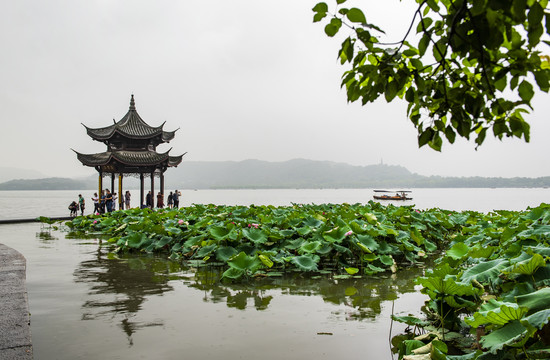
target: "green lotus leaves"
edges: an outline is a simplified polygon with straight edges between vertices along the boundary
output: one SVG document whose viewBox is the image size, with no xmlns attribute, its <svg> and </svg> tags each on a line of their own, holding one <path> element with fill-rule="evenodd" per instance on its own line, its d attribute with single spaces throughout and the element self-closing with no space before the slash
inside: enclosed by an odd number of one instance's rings
<svg viewBox="0 0 550 360">
<path fill-rule="evenodd" d="M 465 319 L 466 323 L 475 328 L 481 325 L 489 324 L 502 325 L 514 320 L 519 320 L 523 318 L 524 314 L 529 310 L 525 307 L 521 307 L 515 303 L 507 303 L 501 302 L 491 299 L 488 303 L 481 306 L 480 310 L 471 317 Z"/>
<path fill-rule="evenodd" d="M 452 258 L 457 260 L 462 258 L 467 255 L 470 249 L 467 245 L 461 242 L 453 245 L 446 253 L 446 255 Z"/>
<path fill-rule="evenodd" d="M 517 296 L 516 299 L 518 304 L 529 309 L 528 316 L 536 312 L 550 308 L 550 287 L 546 287 L 533 292 L 528 294 L 522 295 Z"/>
<path fill-rule="evenodd" d="M 434 209 L 418 211 L 411 206 L 385 206 L 372 202 L 368 204 L 340 204 L 276 206 L 249 206 L 196 205 L 178 209 L 149 210 L 131 209 L 98 216 L 77 217 L 67 224 L 71 230 L 103 234 L 113 242 L 103 242 L 104 246 L 112 246 L 114 252 L 139 251 L 163 253 L 172 260 L 188 262 L 194 266 L 219 262 L 224 266 L 223 281 L 243 282 L 258 274 L 269 277 L 278 276 L 290 271 L 314 271 L 331 272 L 334 279 L 377 274 L 427 263 L 428 269 L 416 282 L 429 297 L 423 310 L 429 320 L 408 320 L 411 326 L 425 326 L 429 323 L 439 331 L 438 339 L 450 331 L 468 334 L 467 326 L 477 327 L 485 324 L 487 333 L 481 340 L 484 349 L 464 355 L 445 355 L 447 350 L 432 338 L 421 346 L 431 345 L 431 352 L 423 354 L 432 358 L 470 359 L 496 352 L 517 355 L 525 348 L 525 354 L 545 356 L 544 348 L 536 345 L 536 332 L 550 325 L 550 246 L 550 206 L 546 205 L 527 211 L 497 211 L 487 214 L 470 211 L 456 212 Z M 460 343 L 465 350 L 471 345 L 466 334 Z M 347 291 L 350 296 L 361 288 L 351 285 Z M 440 248 L 445 256 L 434 257 Z"/>
<path fill-rule="evenodd" d="M 139 249 L 146 247 L 151 244 L 152 240 L 148 238 L 145 234 L 141 233 L 134 232 L 122 238 L 118 241 L 123 243 L 130 248 Z"/>
<path fill-rule="evenodd" d="M 310 241 L 312 242 L 305 243 L 300 246 L 299 251 L 301 253 L 315 253 L 322 245 L 321 241 Z"/>
<path fill-rule="evenodd" d="M 232 257 L 238 253 L 236 249 L 234 247 L 228 246 L 221 246 L 223 247 L 219 247 L 216 251 L 216 257 L 219 261 L 226 262 Z"/>
<path fill-rule="evenodd" d="M 539 254 L 534 254 L 533 256 L 527 259 L 518 262 L 503 271 L 504 273 L 509 274 L 518 274 L 531 275 L 535 273 L 537 269 L 546 265 L 544 258 Z"/>
<path fill-rule="evenodd" d="M 425 320 L 423 320 L 411 315 L 403 316 L 399 316 L 391 315 L 391 318 L 396 321 L 406 324 L 410 326 L 425 327 L 429 325 L 429 324 L 430 323 Z"/>
<path fill-rule="evenodd" d="M 263 265 L 264 265 L 269 268 L 271 268 L 274 264 L 272 260 L 267 256 L 263 254 L 260 254 L 258 257 Z"/>
<path fill-rule="evenodd" d="M 337 227 L 330 230 L 328 231 L 323 234 L 323 238 L 330 243 L 340 243 L 345 238 L 348 231 L 347 229 L 341 227 Z"/>
<path fill-rule="evenodd" d="M 299 256 L 292 258 L 291 262 L 297 266 L 300 270 L 305 271 L 316 271 L 317 269 L 317 264 L 313 257 L 305 255 L 301 255 L 303 256 Z"/>
<path fill-rule="evenodd" d="M 268 236 L 267 235 L 263 230 L 257 228 L 251 227 L 253 228 L 246 228 L 242 230 L 243 236 L 250 240 L 251 241 L 256 244 L 260 244 L 264 243 L 268 240 Z"/>
<path fill-rule="evenodd" d="M 359 247 L 365 251 L 366 252 L 371 252 L 376 251 L 379 247 L 379 245 L 373 237 L 369 235 L 357 235 L 356 238 L 361 245 L 364 245 Z"/>
<path fill-rule="evenodd" d="M 161 238 L 153 243 L 155 251 L 156 250 L 158 250 L 164 248 L 165 246 L 170 244 L 173 240 L 173 238 L 169 236 L 162 236 Z"/>
<path fill-rule="evenodd" d="M 223 226 L 213 226 L 209 228 L 209 232 L 212 237 L 217 240 L 224 240 L 228 238 L 232 230 L 228 228 Z"/>
<path fill-rule="evenodd" d="M 461 276 L 461 281 L 468 283 L 468 282 L 477 281 L 481 283 L 495 282 L 498 278 L 502 270 L 508 267 L 509 261 L 505 259 L 497 259 L 495 260 L 482 262 L 466 270 Z"/>
<path fill-rule="evenodd" d="M 233 268 L 244 271 L 249 271 L 253 273 L 261 266 L 261 262 L 257 256 L 248 256 L 245 252 L 241 252 L 236 255 L 232 256 L 227 262 L 230 267 Z"/>
<path fill-rule="evenodd" d="M 500 350 L 506 345 L 511 345 L 518 342 L 522 340 L 523 337 L 527 335 L 529 330 L 517 320 L 515 320 L 510 322 L 503 327 L 496 330 L 482 337 L 480 342 L 484 348 L 488 348 L 489 352 L 495 354 L 499 350 Z"/>
</svg>

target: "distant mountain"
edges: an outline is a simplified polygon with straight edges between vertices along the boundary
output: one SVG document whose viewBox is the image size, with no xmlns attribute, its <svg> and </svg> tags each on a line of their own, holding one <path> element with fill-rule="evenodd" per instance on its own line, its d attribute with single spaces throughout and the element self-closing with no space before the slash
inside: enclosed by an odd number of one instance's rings
<svg viewBox="0 0 550 360">
<path fill-rule="evenodd" d="M 89 185 L 85 182 L 66 178 L 46 178 L 42 179 L 20 179 L 12 180 L 0 184 L 0 190 L 75 190 L 88 189 Z"/>
<path fill-rule="evenodd" d="M 316 161 L 299 159 L 282 162 L 271 162 L 256 160 L 248 160 L 236 162 L 229 161 L 221 162 L 184 162 L 175 169 L 170 170 L 167 174 L 166 183 L 181 188 L 194 188 L 198 189 L 211 188 L 356 188 L 378 186 L 396 186 L 401 184 L 403 178 L 414 179 L 421 177 L 411 173 L 405 168 L 400 166 L 384 165 L 354 166 L 348 164 L 325 161 Z"/>
<path fill-rule="evenodd" d="M 342 163 L 296 159 L 283 162 L 271 162 L 256 160 L 212 162 L 201 162 L 185 161 L 176 168 L 167 171 L 165 179 L 166 189 L 218 189 L 229 188 L 233 189 L 292 188 L 435 188 L 476 187 L 480 188 L 501 187 L 550 187 L 550 177 L 530 178 L 503 178 L 423 176 L 413 173 L 401 166 L 383 164 L 364 166 L 355 166 Z M 0 190 L 74 190 L 97 189 L 97 174 L 83 179 L 52 178 L 40 179 L 11 180 L 0 184 Z M 124 181 L 124 188 L 134 189 L 139 187 L 139 179 L 127 176 Z M 110 179 L 104 177 L 104 187 L 109 187 Z M 157 190 L 159 186 L 158 179 L 155 184 Z M 149 178 L 145 184 L 149 187 Z"/>
</svg>

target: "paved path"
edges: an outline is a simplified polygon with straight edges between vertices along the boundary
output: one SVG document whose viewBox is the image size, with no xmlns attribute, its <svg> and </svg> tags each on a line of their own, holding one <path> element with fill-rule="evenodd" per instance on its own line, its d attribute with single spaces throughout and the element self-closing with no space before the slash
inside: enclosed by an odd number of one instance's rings
<svg viewBox="0 0 550 360">
<path fill-rule="evenodd" d="M 26 281 L 26 259 L 18 252 L 0 243 L 0 359 L 4 360 L 27 359 L 32 359 L 33 357 L 30 327 L 30 319 L 25 279 Z"/>
</svg>

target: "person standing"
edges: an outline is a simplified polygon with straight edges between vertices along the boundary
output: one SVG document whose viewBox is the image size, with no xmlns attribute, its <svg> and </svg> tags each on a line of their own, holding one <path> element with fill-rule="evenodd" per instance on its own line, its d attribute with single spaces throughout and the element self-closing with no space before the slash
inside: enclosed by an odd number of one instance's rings
<svg viewBox="0 0 550 360">
<path fill-rule="evenodd" d="M 151 191 L 150 190 L 146 196 L 146 205 L 148 208 L 152 208 L 153 207 L 153 203 Z"/>
<path fill-rule="evenodd" d="M 103 214 L 105 213 L 106 207 L 106 192 L 107 191 L 103 190 L 101 195 L 100 202 L 100 213 Z"/>
<path fill-rule="evenodd" d="M 169 192 L 171 193 L 169 194 L 167 200 L 168 208 L 170 208 L 170 210 L 173 206 L 173 192 Z"/>
<path fill-rule="evenodd" d="M 99 199 L 98 194 L 96 193 L 93 194 L 95 195 L 91 198 L 94 204 L 94 209 L 93 213 L 96 214 L 98 214 L 100 212 Z"/>
<path fill-rule="evenodd" d="M 174 191 L 173 198 L 173 204 L 174 208 L 178 208 L 179 206 L 179 196 L 180 194 L 177 189 Z"/>
<path fill-rule="evenodd" d="M 83 214 L 85 207 L 85 200 L 82 196 L 81 194 L 77 195 L 79 196 L 78 203 L 79 201 L 79 207 L 81 211 L 81 216 L 83 216 Z"/>
<path fill-rule="evenodd" d="M 131 195 L 130 191 L 126 191 L 125 194 L 124 198 L 125 202 L 125 207 L 126 209 L 130 209 L 130 203 Z"/>
<path fill-rule="evenodd" d="M 164 206 L 163 194 L 160 193 L 162 192 L 158 192 L 157 197 L 157 208 L 163 208 Z"/>
<path fill-rule="evenodd" d="M 112 207 L 113 203 L 113 198 L 111 193 L 107 188 L 106 190 L 105 200 L 107 211 L 109 213 L 113 211 Z"/>
</svg>

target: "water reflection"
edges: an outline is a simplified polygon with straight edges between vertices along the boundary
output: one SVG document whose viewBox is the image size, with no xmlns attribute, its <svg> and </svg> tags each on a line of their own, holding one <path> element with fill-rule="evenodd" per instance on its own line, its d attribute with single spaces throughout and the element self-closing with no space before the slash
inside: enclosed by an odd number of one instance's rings
<svg viewBox="0 0 550 360">
<path fill-rule="evenodd" d="M 323 276 L 299 273 L 284 276 L 253 279 L 246 283 L 224 283 L 220 281 L 222 269 L 210 266 L 191 267 L 159 257 L 142 255 L 115 255 L 108 252 L 106 248 L 99 245 L 92 258 L 81 262 L 74 272 L 75 282 L 88 284 L 88 298 L 82 306 L 84 310 L 82 320 L 112 319 L 126 335 L 129 345 L 133 345 L 132 336 L 139 330 L 147 327 L 164 326 L 164 320 L 140 321 L 137 315 L 143 308 L 143 304 L 150 298 L 174 291 L 175 286 L 183 286 L 200 291 L 203 302 L 212 303 L 225 303 L 227 307 L 242 310 L 262 311 L 268 309 L 274 298 L 286 296 L 304 296 L 321 297 L 325 303 L 344 306 L 344 310 L 335 310 L 327 314 L 327 319 L 342 321 L 374 321 L 381 312 L 382 302 L 397 299 L 399 294 L 414 292 L 414 278 L 421 274 L 422 269 L 416 267 L 402 270 L 396 275 L 362 278 L 341 278 L 328 274 Z"/>
<path fill-rule="evenodd" d="M 100 246 L 93 259 L 81 262 L 74 272 L 75 282 L 88 284 L 89 288 L 88 294 L 90 298 L 82 306 L 85 310 L 81 320 L 94 320 L 106 317 L 111 318 L 119 318 L 119 326 L 127 336 L 129 345 L 133 345 L 132 335 L 138 330 L 145 327 L 163 326 L 163 320 L 151 322 L 142 322 L 134 320 L 148 297 L 162 294 L 173 289 L 168 283 L 169 277 L 165 276 L 173 271 L 173 264 L 159 259 L 138 256 L 125 259 L 120 259 L 110 255 Z"/>
</svg>

